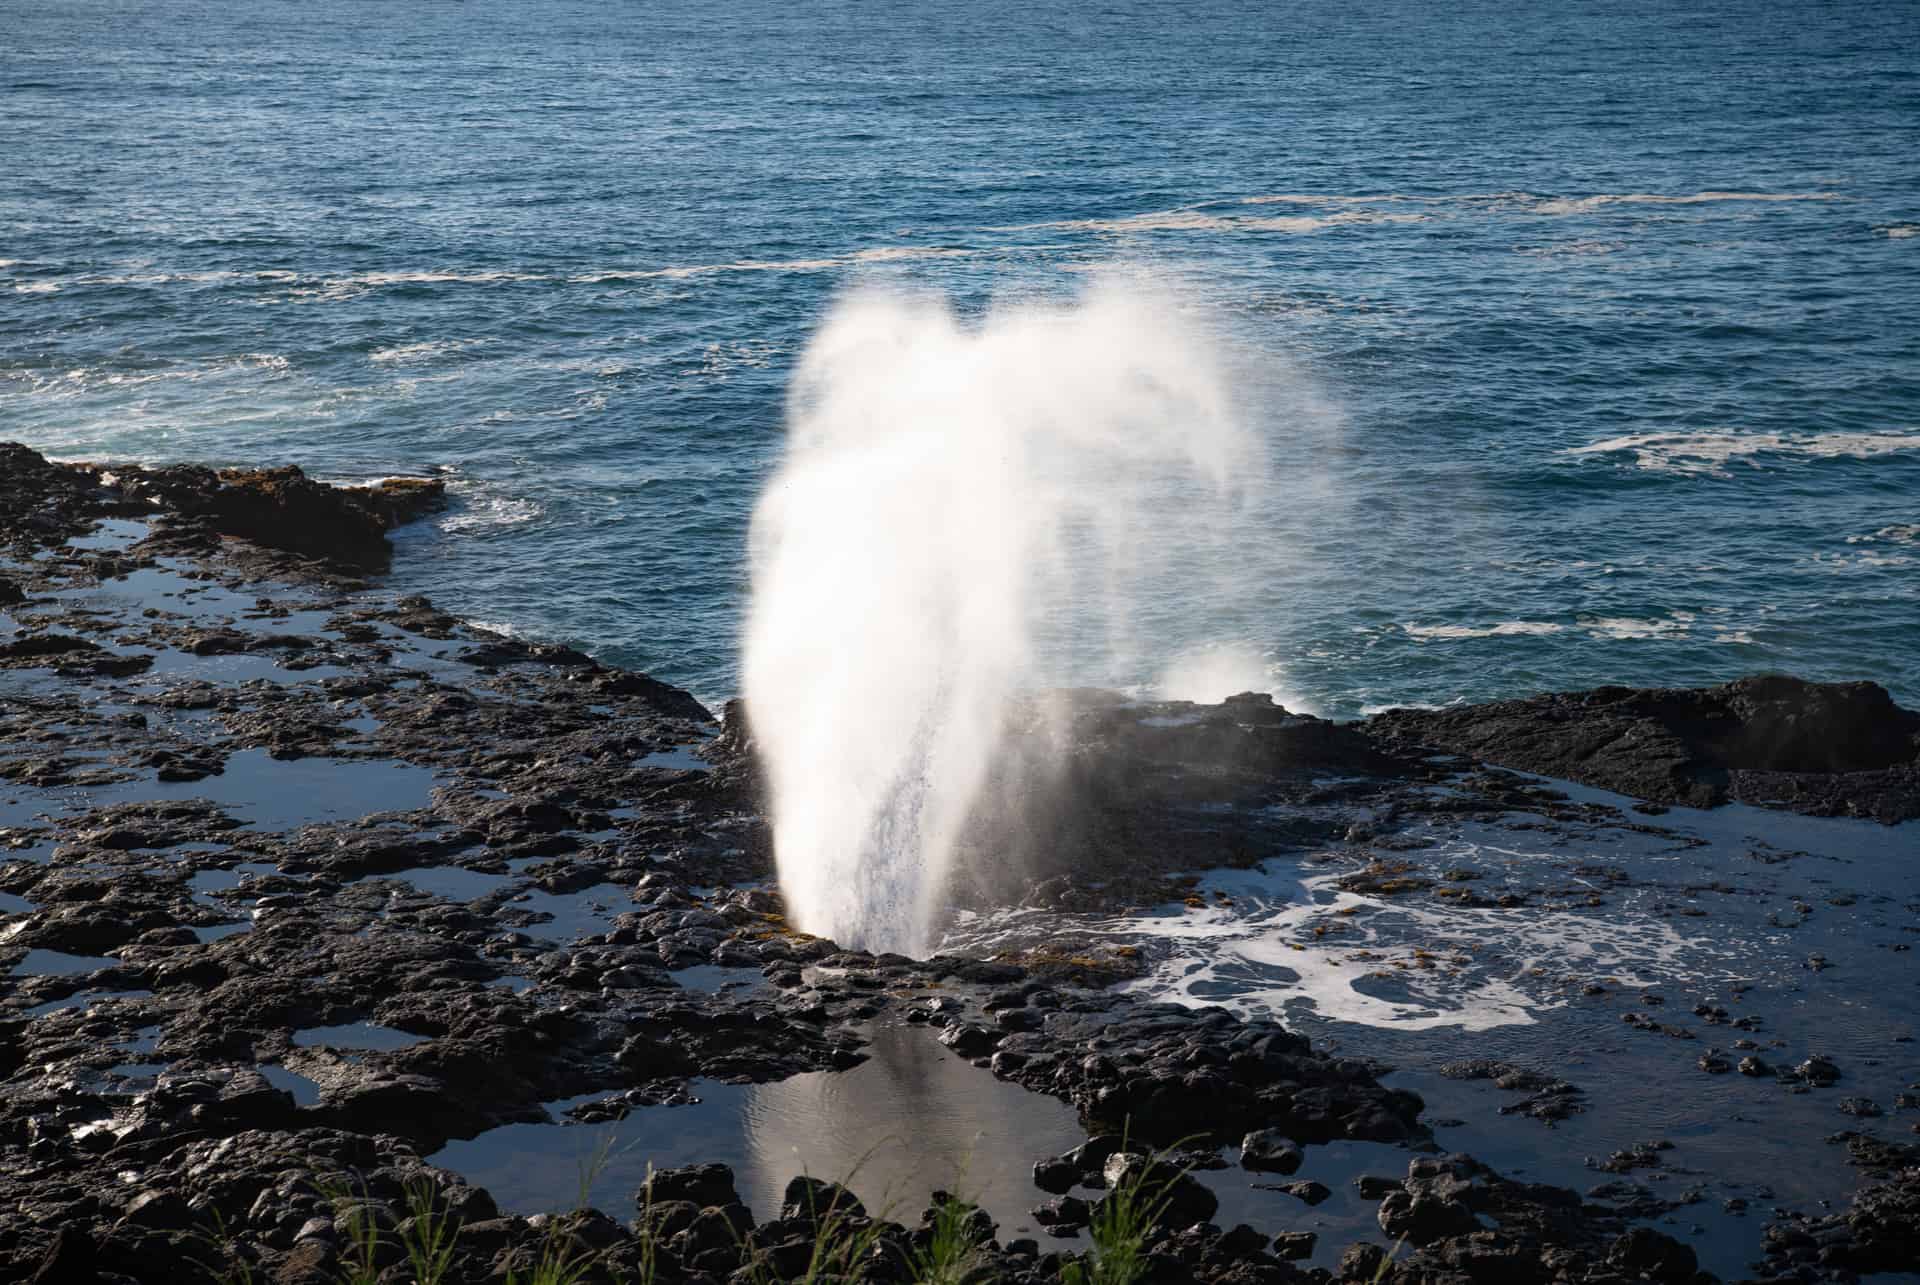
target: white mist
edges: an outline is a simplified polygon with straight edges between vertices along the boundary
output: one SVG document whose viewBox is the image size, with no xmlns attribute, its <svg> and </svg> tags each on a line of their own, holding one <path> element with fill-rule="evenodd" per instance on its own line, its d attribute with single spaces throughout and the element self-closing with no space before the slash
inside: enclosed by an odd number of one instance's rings
<svg viewBox="0 0 1920 1285">
<path fill-rule="evenodd" d="M 1053 681 L 1107 681 L 1167 659 L 1149 617 L 1177 617 L 1180 584 L 1214 584 L 1232 563 L 1233 516 L 1262 476 L 1258 446 L 1234 409 L 1223 347 L 1168 294 L 1099 284 L 1071 306 L 999 308 L 977 324 L 960 322 L 938 301 L 867 292 L 842 301 L 823 323 L 793 376 L 787 459 L 761 499 L 753 521 L 753 587 L 743 658 L 744 693 L 769 784 L 779 874 L 796 927 L 857 948 L 925 953 L 956 842 L 993 763 L 1010 696 Z"/>
</svg>

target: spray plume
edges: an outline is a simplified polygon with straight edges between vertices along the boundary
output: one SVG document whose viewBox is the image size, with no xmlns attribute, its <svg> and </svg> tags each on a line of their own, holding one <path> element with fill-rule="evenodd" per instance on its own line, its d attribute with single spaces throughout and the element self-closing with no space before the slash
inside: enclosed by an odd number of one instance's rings
<svg viewBox="0 0 1920 1285">
<path fill-rule="evenodd" d="M 991 771 L 1013 701 L 1049 681 L 1117 681 L 1168 641 L 1155 623 L 1193 618 L 1190 590 L 1214 582 L 1233 561 L 1237 514 L 1262 475 L 1257 444 L 1236 413 L 1222 347 L 1166 293 L 1103 284 L 1072 305 L 998 308 L 977 325 L 962 324 L 940 301 L 875 293 L 854 294 L 831 311 L 797 367 L 790 396 L 788 457 L 762 497 L 753 520 L 753 582 L 743 661 L 744 692 L 768 783 L 780 879 L 796 926 L 852 947 L 925 953 L 950 863 Z M 1233 678 L 1257 663 L 1226 652 L 1186 667 L 1182 689 Z"/>
</svg>

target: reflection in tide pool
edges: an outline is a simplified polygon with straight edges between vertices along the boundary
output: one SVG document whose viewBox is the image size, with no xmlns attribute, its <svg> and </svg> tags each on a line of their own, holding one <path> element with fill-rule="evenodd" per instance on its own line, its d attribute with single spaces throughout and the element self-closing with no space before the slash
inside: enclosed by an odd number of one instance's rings
<svg viewBox="0 0 1920 1285">
<path fill-rule="evenodd" d="M 886 1027 L 873 1031 L 869 1060 L 848 1072 L 810 1072 L 771 1084 L 740 1086 L 698 1081 L 696 1105 L 639 1108 L 612 1125 L 509 1125 L 445 1147 L 430 1160 L 487 1188 L 505 1210 L 528 1213 L 569 1207 L 576 1198 L 581 1167 L 604 1141 L 611 1157 L 588 1193 L 593 1206 L 616 1217 L 628 1216 L 651 1168 L 719 1161 L 734 1169 L 737 1190 L 760 1220 L 776 1216 L 786 1184 L 801 1173 L 847 1181 L 873 1212 L 888 1211 L 894 1219 L 915 1222 L 935 1188 L 973 1196 L 1000 1225 L 1003 1238 L 1032 1225 L 1028 1210 L 1042 1197 L 1030 1180 L 1033 1161 L 1077 1146 L 1085 1137 L 1070 1106 L 1004 1082 L 953 1057 L 924 1029 Z M 609 1096 L 601 1092 L 555 1105 L 556 1109 Z"/>
</svg>

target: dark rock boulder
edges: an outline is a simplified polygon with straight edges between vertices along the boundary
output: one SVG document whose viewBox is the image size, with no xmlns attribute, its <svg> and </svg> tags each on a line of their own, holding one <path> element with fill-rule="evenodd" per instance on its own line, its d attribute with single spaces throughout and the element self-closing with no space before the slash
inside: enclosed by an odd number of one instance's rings
<svg viewBox="0 0 1920 1285">
<path fill-rule="evenodd" d="M 1154 1226 L 1172 1229 L 1209 1221 L 1218 1209 L 1218 1199 L 1210 1189 L 1186 1172 L 1138 1153 L 1122 1151 L 1109 1156 L 1102 1171 L 1108 1193 L 1099 1203 L 1117 1200 L 1126 1201 L 1133 1210 L 1146 1216 Z"/>
<path fill-rule="evenodd" d="M 1608 1250 L 1606 1261 L 1657 1281 L 1680 1285 L 1693 1279 L 1699 1267 L 1693 1249 L 1648 1227 L 1634 1227 L 1615 1240 Z"/>
<path fill-rule="evenodd" d="M 845 1218 L 864 1217 L 866 1213 L 863 1203 L 850 1190 L 838 1184 L 801 1175 L 791 1180 L 784 1191 L 781 1212 L 782 1219 L 813 1223 L 831 1217 Z"/>
<path fill-rule="evenodd" d="M 1069 1195 L 1061 1195 L 1049 1200 L 1034 1208 L 1032 1214 L 1036 1221 L 1044 1227 L 1062 1232 L 1079 1229 L 1087 1225 L 1091 1216 L 1091 1209 L 1085 1200 Z"/>
<path fill-rule="evenodd" d="M 1273 1129 L 1264 1129 L 1247 1134 L 1241 1143 L 1241 1165 L 1252 1171 L 1292 1174 L 1299 1169 L 1303 1158 L 1301 1151 L 1283 1133 Z"/>
<path fill-rule="evenodd" d="M 740 1203 L 732 1170 L 724 1164 L 707 1163 L 654 1171 L 636 1199 L 644 1207 L 671 1202 L 689 1202 L 701 1208 L 730 1205 Z"/>
<path fill-rule="evenodd" d="M 445 483 L 435 479 L 390 479 L 370 487 L 340 487 L 312 480 L 298 467 L 215 471 L 196 466 L 182 465 L 155 470 L 124 470 L 122 485 L 159 498 L 177 519 L 221 535 L 360 571 L 384 571 L 393 554 L 386 532 L 445 504 Z"/>
<path fill-rule="evenodd" d="M 1661 803 L 1708 807 L 1733 800 L 1815 814 L 1871 817 L 1888 823 L 1920 817 L 1920 714 L 1896 706 L 1886 690 L 1871 682 L 1816 683 L 1784 676 L 1756 676 L 1708 689 L 1635 689 L 1612 687 L 1440 710 L 1392 710 L 1355 725 L 1378 744 L 1402 752 L 1425 746 L 1512 768 L 1567 779 Z"/>
</svg>

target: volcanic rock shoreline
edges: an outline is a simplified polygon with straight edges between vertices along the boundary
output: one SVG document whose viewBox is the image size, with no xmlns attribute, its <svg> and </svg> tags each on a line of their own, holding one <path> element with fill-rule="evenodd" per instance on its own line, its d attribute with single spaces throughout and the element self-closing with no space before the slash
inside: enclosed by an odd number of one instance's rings
<svg viewBox="0 0 1920 1285">
<path fill-rule="evenodd" d="M 629 1207 L 525 1218 L 426 1158 L 450 1140 L 550 1118 L 546 1103 L 588 1097 L 573 1118 L 599 1121 L 688 1100 L 700 1080 L 758 1084 L 859 1066 L 878 1026 L 903 1026 L 995 1077 L 1072 1104 L 1088 1142 L 1067 1156 L 1034 1155 L 1038 1235 L 965 1219 L 976 1281 L 1053 1282 L 1072 1264 L 1092 1202 L 1166 1146 L 1168 1174 L 1240 1143 L 1243 1164 L 1289 1174 L 1337 1139 L 1403 1146 L 1406 1176 L 1371 1180 L 1381 1234 L 1311 1266 L 1312 1234 L 1212 1223 L 1213 1196 L 1188 1176 L 1148 1241 L 1149 1281 L 1702 1281 L 1693 1251 L 1617 1202 L 1505 1177 L 1467 1156 L 1441 1154 L 1419 1098 L 1273 1022 L 1148 1002 L 1112 987 L 1141 968 L 1133 949 L 1068 939 L 991 958 L 873 956 L 793 931 L 782 914 L 745 711 L 717 720 L 687 693 L 572 650 L 499 636 L 379 587 L 392 528 L 446 502 L 433 479 L 333 488 L 292 469 L 226 471 L 56 464 L 19 445 L 0 445 L 0 997 L 0 1281 L 339 1280 L 350 1257 L 353 1208 L 381 1224 L 381 1280 L 413 1280 L 396 1240 L 421 1192 L 458 1223 L 448 1281 L 521 1279 L 558 1243 L 596 1280 L 759 1281 L 801 1277 L 827 1211 L 874 1236 L 849 1278 L 906 1282 L 935 1235 L 937 1208 L 911 1226 L 868 1217 L 848 1193 L 797 1177 L 780 1209 L 747 1209 L 724 1166 L 667 1169 Z M 1096 691 L 1054 696 L 1045 717 L 1072 749 L 1041 766 L 1039 711 L 992 786 L 1021 796 L 970 833 L 951 895 L 958 906 L 1084 912 L 1182 900 L 1198 871 L 1296 853 L 1348 862 L 1354 887 L 1391 894 L 1423 884 L 1395 858 L 1396 819 L 1431 810 L 1639 821 L 1516 774 L 1544 774 L 1638 796 L 1646 811 L 1731 801 L 1892 823 L 1920 817 L 1920 719 L 1871 684 L 1818 685 L 1769 676 L 1697 692 L 1614 689 L 1333 724 L 1284 711 L 1262 697 L 1142 706 Z M 1754 1240 L 1759 1279 L 1830 1280 L 1920 1265 L 1920 1154 L 1879 1149 L 1872 1182 L 1848 1211 L 1780 1219 Z M 745 985 L 689 985 L 692 969 L 720 970 Z M 1535 1085 L 1543 1113 L 1571 1086 Z"/>
</svg>

